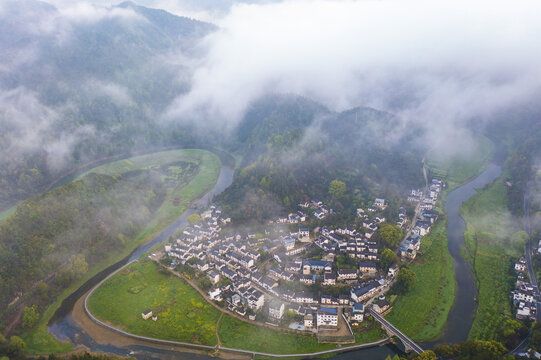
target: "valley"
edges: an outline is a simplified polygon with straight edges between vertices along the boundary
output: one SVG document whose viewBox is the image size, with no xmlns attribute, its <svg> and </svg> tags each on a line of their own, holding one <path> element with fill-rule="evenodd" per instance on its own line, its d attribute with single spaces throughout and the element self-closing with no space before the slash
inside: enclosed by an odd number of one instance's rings
<svg viewBox="0 0 541 360">
<path fill-rule="evenodd" d="M 0 360 L 103 360 L 125 358 L 141 360 L 311 358 L 398 360 L 521 360 L 541 357 L 540 297 L 536 278 L 541 275 L 541 84 L 541 53 L 533 50 L 541 33 L 536 17 L 541 5 L 533 1 L 487 4 L 447 2 L 244 0 L 208 1 L 0 0 L 0 265 Z"/>
</svg>

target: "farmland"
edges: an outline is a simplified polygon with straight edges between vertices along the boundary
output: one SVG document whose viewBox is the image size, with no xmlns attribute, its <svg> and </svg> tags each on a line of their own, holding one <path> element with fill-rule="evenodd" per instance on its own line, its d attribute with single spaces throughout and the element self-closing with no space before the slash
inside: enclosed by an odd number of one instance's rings
<svg viewBox="0 0 541 360">
<path fill-rule="evenodd" d="M 442 332 L 447 320 L 447 316 L 454 301 L 455 284 L 454 275 L 453 260 L 447 249 L 447 240 L 444 219 L 440 219 L 429 235 L 423 238 L 421 245 L 421 251 L 416 261 L 408 267 L 416 274 L 416 281 L 412 289 L 406 294 L 398 298 L 390 314 L 385 318 L 415 341 L 428 341 L 434 339 Z"/>
<path fill-rule="evenodd" d="M 504 172 L 501 177 L 485 187 L 463 204 L 461 214 L 466 221 L 467 227 L 465 234 L 465 241 L 478 290 L 478 309 L 468 338 L 472 340 L 476 339 L 487 340 L 497 339 L 498 333 L 502 328 L 507 317 L 511 316 L 511 305 L 509 299 L 509 294 L 513 287 L 514 277 L 511 271 L 513 261 L 523 254 L 524 248 L 524 240 L 521 236 L 520 227 L 520 222 L 513 218 L 507 209 L 507 194 L 504 180 L 506 173 Z"/>
</svg>

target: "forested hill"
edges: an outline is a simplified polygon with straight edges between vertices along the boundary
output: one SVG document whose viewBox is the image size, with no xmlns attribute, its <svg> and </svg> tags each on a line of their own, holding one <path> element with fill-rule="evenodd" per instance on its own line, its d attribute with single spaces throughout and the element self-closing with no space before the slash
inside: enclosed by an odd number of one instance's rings
<svg viewBox="0 0 541 360">
<path fill-rule="evenodd" d="M 191 72 L 189 65 L 196 55 L 193 48 L 203 37 L 216 29 L 214 25 L 173 15 L 161 10 L 150 9 L 126 2 L 108 9 L 103 8 L 75 10 L 67 13 L 45 3 L 33 0 L 3 2 L 0 14 L 0 124 L 0 210 L 30 194 L 42 191 L 48 183 L 66 170 L 80 164 L 99 158 L 132 151 L 181 144 L 196 144 L 192 128 L 175 122 L 160 123 L 159 118 L 174 98 L 188 89 Z"/>
<path fill-rule="evenodd" d="M 16 310 L 12 307 L 7 312 L 8 304 L 22 299 L 18 304 L 36 304 L 41 312 L 60 292 L 82 276 L 93 266 L 121 253 L 130 243 L 152 217 L 153 212 L 164 200 L 166 190 L 159 179 L 154 179 L 152 174 L 142 173 L 137 176 L 114 176 L 90 174 L 82 179 L 25 201 L 18 207 L 16 213 L 0 224 L 0 307 L 7 310 L 0 313 L 0 327 L 5 327 L 4 321 Z M 29 328 L 36 324 L 27 324 Z"/>
<path fill-rule="evenodd" d="M 346 182 L 349 194 L 335 204 L 339 211 L 347 212 L 376 195 L 394 197 L 412 186 L 421 186 L 423 180 L 421 170 L 421 149 L 416 147 L 417 136 L 422 132 L 418 129 L 401 129 L 399 119 L 390 114 L 368 108 L 358 108 L 340 113 L 335 113 L 312 101 L 299 96 L 270 96 L 253 104 L 239 128 L 237 135 L 237 152 L 244 157 L 232 187 L 220 196 L 219 200 L 236 220 L 254 219 L 264 219 L 284 209 L 293 209 L 298 202 L 314 197 L 325 198 L 331 180 L 338 179 Z"/>
</svg>

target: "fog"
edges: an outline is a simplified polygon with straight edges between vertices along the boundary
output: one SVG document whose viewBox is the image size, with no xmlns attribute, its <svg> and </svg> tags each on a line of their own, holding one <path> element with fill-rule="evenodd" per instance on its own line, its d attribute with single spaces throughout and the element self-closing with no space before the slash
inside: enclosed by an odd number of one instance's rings
<svg viewBox="0 0 541 360">
<path fill-rule="evenodd" d="M 337 111 L 360 105 L 396 112 L 404 121 L 425 124 L 431 133 L 429 139 L 443 141 L 453 134 L 463 139 L 463 124 L 470 120 L 487 121 L 501 110 L 533 99 L 541 87 L 541 48 L 536 44 L 541 36 L 541 24 L 538 20 L 541 4 L 531 1 L 499 2 L 365 1 L 317 1 L 301 0 L 259 5 L 237 4 L 218 23 L 220 30 L 208 36 L 202 45 L 207 55 L 195 70 L 191 92 L 181 95 L 172 103 L 166 116 L 175 119 L 191 119 L 195 122 L 213 121 L 215 125 L 225 123 L 233 127 L 239 122 L 248 104 L 255 99 L 269 93 L 295 93 L 315 99 Z"/>
<path fill-rule="evenodd" d="M 535 1 L 502 2 L 358 1 L 288 0 L 282 1 L 208 1 L 140 0 L 137 4 L 166 10 L 175 14 L 214 22 L 220 28 L 205 38 L 196 48 L 197 58 L 190 58 L 179 48 L 160 53 L 132 73 L 141 74 L 149 68 L 177 68 L 177 83 L 189 91 L 175 93 L 176 97 L 161 114 L 149 111 L 149 122 L 158 120 L 201 125 L 202 129 L 235 129 L 250 103 L 266 94 L 298 94 L 320 102 L 335 112 L 358 106 L 367 106 L 395 113 L 402 122 L 390 137 L 397 137 L 412 124 L 421 125 L 427 132 L 418 140 L 428 148 L 436 146 L 456 151 L 472 148 L 470 123 L 483 124 L 506 110 L 535 100 L 541 89 L 541 48 L 536 44 L 541 36 L 541 23 L 537 18 L 541 5 Z M 30 89 L 11 80 L 30 69 L 44 78 L 53 79 L 64 69 L 51 67 L 42 47 L 44 41 L 52 42 L 62 49 L 74 44 L 74 28 L 91 25 L 100 26 L 100 21 L 113 19 L 128 27 L 148 21 L 131 9 L 114 7 L 119 2 L 106 0 L 84 1 L 50 0 L 56 9 L 30 1 L 5 1 L 0 1 L 0 25 L 6 30 L 0 37 L 7 49 L 0 57 L 1 122 L 17 129 L 21 136 L 9 140 L 9 152 L 47 147 L 59 155 L 50 162 L 57 165 L 86 134 L 95 134 L 89 127 L 44 140 L 53 124 L 61 123 L 69 113 L 70 99 L 60 106 L 44 102 L 39 87 Z M 119 83 L 111 76 L 98 78 L 85 74 L 78 82 L 77 91 L 89 98 L 107 98 L 120 107 L 135 104 L 134 95 L 128 83 Z M 322 136 L 315 127 L 307 132 L 309 139 Z M 65 93 L 71 93 L 68 84 Z"/>
</svg>

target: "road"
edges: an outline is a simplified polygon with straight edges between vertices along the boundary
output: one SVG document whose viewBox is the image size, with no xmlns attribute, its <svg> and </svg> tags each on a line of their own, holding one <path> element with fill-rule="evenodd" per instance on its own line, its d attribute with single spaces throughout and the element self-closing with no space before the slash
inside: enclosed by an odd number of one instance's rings
<svg viewBox="0 0 541 360">
<path fill-rule="evenodd" d="M 534 291 L 536 302 L 537 309 L 541 309 L 541 300 L 538 285 L 533 268 L 532 261 L 532 240 L 530 236 L 526 244 L 526 257 L 527 265 L 531 283 Z M 531 228 L 529 212 L 529 207 L 530 197 L 532 182 L 529 180 L 526 190 L 524 198 L 524 213 L 525 231 L 531 236 Z M 536 320 L 539 321 L 541 320 L 541 312 L 537 311 Z"/>
<path fill-rule="evenodd" d="M 417 204 L 415 210 L 415 214 L 412 219 L 410 226 L 408 227 L 402 240 L 405 240 L 409 238 L 411 234 L 411 230 L 416 226 L 416 221 L 417 219 L 420 215 L 420 207 L 422 200 L 422 198 Z M 426 168 L 424 164 L 424 157 L 422 161 L 423 163 L 423 175 L 425 182 L 425 187 L 423 192 L 423 196 L 427 194 L 428 190 L 428 180 Z M 401 250 L 399 249 L 396 251 L 398 252 Z"/>
<path fill-rule="evenodd" d="M 416 353 L 419 354 L 423 353 L 424 350 L 418 345 L 405 335 L 379 314 L 370 307 L 369 312 L 375 320 L 382 324 L 386 328 L 401 340 L 404 345 Z"/>
<path fill-rule="evenodd" d="M 541 309 L 541 300 L 538 285 L 533 268 L 532 261 L 532 249 L 531 228 L 529 210 L 530 197 L 531 193 L 532 181 L 530 180 L 527 184 L 525 193 L 524 198 L 524 224 L 525 230 L 528 234 L 529 238 L 526 244 L 526 259 L 528 271 L 531 283 L 533 288 L 536 301 L 537 312 L 536 315 L 536 320 L 537 322 L 541 321 L 541 311 L 538 310 Z M 531 336 L 531 331 L 527 338 L 522 341 L 515 349 L 511 351 L 511 354 L 517 354 L 522 352 L 526 350 Z"/>
</svg>

